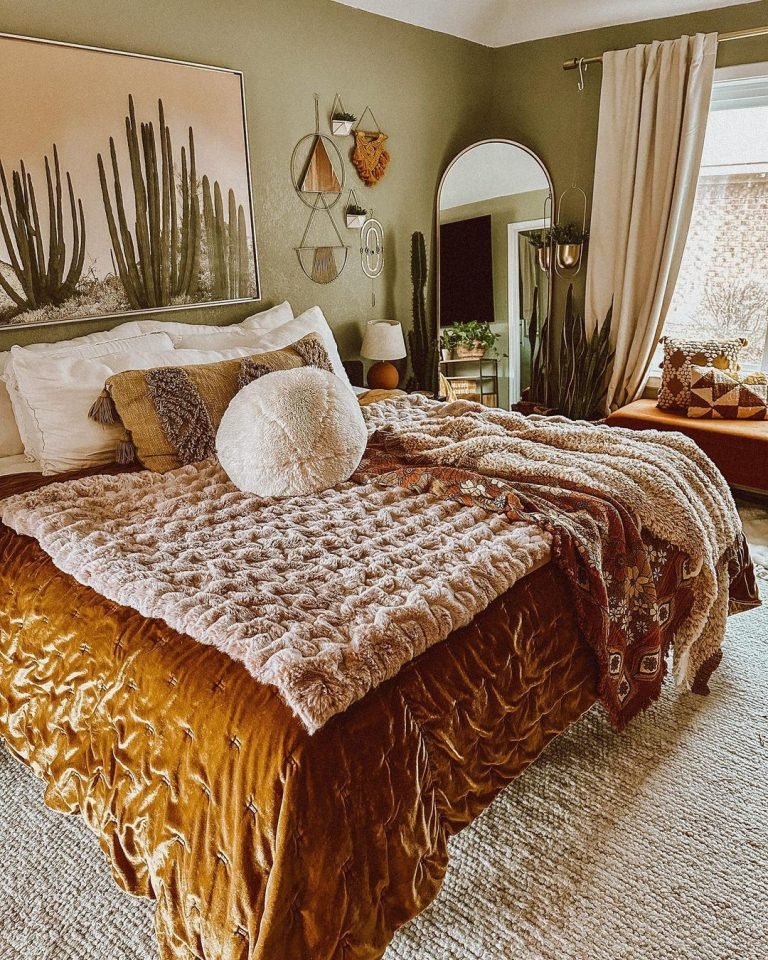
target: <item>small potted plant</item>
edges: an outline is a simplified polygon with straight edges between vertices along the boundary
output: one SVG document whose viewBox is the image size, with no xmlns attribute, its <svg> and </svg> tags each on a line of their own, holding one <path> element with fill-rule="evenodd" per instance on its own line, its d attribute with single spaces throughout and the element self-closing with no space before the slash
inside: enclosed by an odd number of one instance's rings
<svg viewBox="0 0 768 960">
<path fill-rule="evenodd" d="M 332 132 L 334 136 L 348 136 L 352 128 L 352 124 L 357 120 L 356 116 L 348 112 L 341 110 L 337 110 L 333 115 L 331 123 Z"/>
<path fill-rule="evenodd" d="M 545 273 L 549 273 L 551 266 L 552 240 L 552 232 L 549 228 L 533 233 L 527 237 L 530 245 L 534 247 L 537 253 L 537 259 L 540 270 Z"/>
<path fill-rule="evenodd" d="M 476 321 L 470 321 L 465 323 L 454 325 L 451 329 L 456 339 L 454 350 L 456 359 L 482 359 L 490 349 L 494 347 L 501 334 L 492 331 L 488 323 Z"/>
<path fill-rule="evenodd" d="M 589 237 L 589 231 L 572 223 L 554 225 L 551 232 L 551 239 L 556 251 L 556 264 L 561 269 L 573 269 L 578 267 L 581 261 L 584 245 Z"/>
<path fill-rule="evenodd" d="M 453 327 L 447 327 L 442 329 L 439 339 L 441 358 L 444 362 L 453 359 L 454 350 L 457 342 L 458 342 Z"/>
<path fill-rule="evenodd" d="M 345 212 L 346 222 L 347 229 L 361 229 L 366 220 L 368 212 L 365 208 L 354 202 L 347 205 Z"/>
</svg>

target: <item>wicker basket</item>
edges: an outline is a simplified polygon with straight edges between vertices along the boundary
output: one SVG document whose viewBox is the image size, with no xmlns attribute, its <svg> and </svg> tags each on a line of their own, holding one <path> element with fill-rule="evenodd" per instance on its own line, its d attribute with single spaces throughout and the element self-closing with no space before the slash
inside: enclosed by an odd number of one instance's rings
<svg viewBox="0 0 768 960">
<path fill-rule="evenodd" d="M 459 345 L 455 347 L 455 355 L 456 359 L 484 359 L 486 352 L 486 348 L 482 343 L 475 342 L 474 346 Z"/>
</svg>

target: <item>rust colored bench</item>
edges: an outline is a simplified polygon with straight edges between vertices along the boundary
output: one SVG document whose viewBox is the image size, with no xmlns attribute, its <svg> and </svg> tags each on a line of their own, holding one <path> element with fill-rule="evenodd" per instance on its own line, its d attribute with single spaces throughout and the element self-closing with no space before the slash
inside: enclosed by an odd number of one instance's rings
<svg viewBox="0 0 768 960">
<path fill-rule="evenodd" d="M 689 418 L 683 414 L 659 409 L 654 399 L 641 399 L 615 411 L 606 419 L 609 425 L 641 430 L 647 429 L 679 431 L 694 440 L 718 467 L 730 485 L 768 494 L 768 421 L 722 420 Z"/>
</svg>

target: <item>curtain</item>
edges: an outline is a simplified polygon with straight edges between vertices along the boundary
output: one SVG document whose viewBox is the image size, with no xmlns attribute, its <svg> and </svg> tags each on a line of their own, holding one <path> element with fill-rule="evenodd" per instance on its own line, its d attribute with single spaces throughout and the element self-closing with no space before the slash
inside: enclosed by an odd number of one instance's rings
<svg viewBox="0 0 768 960">
<path fill-rule="evenodd" d="M 700 34 L 604 54 L 586 296 L 586 319 L 590 331 L 602 322 L 613 301 L 612 343 L 616 352 L 605 405 L 612 410 L 636 399 L 641 393 L 675 287 L 693 209 L 711 94 L 717 49 L 717 34 Z"/>
</svg>

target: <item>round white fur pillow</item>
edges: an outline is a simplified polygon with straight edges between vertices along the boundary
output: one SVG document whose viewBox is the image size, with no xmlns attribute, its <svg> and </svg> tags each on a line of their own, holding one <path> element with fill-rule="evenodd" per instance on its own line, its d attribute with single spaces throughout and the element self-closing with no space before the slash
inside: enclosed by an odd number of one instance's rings
<svg viewBox="0 0 768 960">
<path fill-rule="evenodd" d="M 217 433 L 216 444 L 219 461 L 233 483 L 241 490 L 265 497 L 284 497 L 309 494 L 327 489 L 347 480 L 359 464 L 367 444 L 367 431 L 358 400 L 345 384 L 332 373 L 312 367 L 303 367 L 268 374 L 249 384 L 234 397 L 222 419 Z"/>
</svg>

